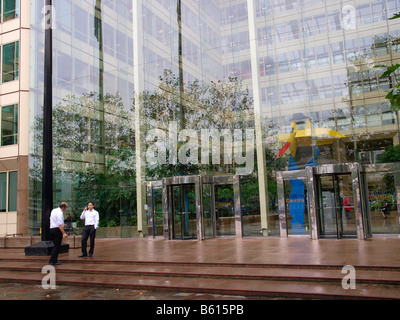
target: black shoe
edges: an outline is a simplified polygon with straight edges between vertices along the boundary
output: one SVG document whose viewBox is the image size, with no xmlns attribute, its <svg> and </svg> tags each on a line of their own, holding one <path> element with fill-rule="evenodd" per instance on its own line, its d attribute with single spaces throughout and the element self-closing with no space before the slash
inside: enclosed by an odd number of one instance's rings
<svg viewBox="0 0 400 320">
<path fill-rule="evenodd" d="M 57 262 L 55 263 L 49 263 L 49 265 L 53 266 L 57 265 L 61 265 L 61 262 Z"/>
<path fill-rule="evenodd" d="M 87 255 L 90 257 L 91 257 L 94 255 L 92 254 Z"/>
<path fill-rule="evenodd" d="M 80 258 L 87 257 L 87 255 L 85 254 L 83 254 L 77 257 Z"/>
</svg>

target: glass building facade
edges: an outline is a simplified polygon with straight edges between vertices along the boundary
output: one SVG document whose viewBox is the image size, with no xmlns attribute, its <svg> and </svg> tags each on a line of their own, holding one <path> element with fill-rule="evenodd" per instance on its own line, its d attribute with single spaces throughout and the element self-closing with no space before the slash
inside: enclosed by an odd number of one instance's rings
<svg viewBox="0 0 400 320">
<path fill-rule="evenodd" d="M 166 239 L 202 239 L 213 237 L 307 236 L 316 239 L 324 237 L 353 237 L 361 239 L 372 236 L 399 234 L 399 209 L 396 203 L 400 193 L 399 140 L 399 115 L 385 97 L 394 84 L 390 77 L 382 77 L 386 67 L 400 62 L 400 19 L 389 20 L 400 11 L 399 0 L 354 1 L 278 0 L 117 0 L 58 0 L 54 2 L 53 39 L 53 86 L 54 202 L 68 201 L 76 232 L 80 231 L 79 216 L 88 201 L 94 201 L 100 216 L 99 237 L 162 236 Z M 31 59 L 28 229 L 33 236 L 40 232 L 44 61 L 44 5 L 31 1 Z M 390 204 L 390 214 L 381 213 L 386 201 Z"/>
</svg>

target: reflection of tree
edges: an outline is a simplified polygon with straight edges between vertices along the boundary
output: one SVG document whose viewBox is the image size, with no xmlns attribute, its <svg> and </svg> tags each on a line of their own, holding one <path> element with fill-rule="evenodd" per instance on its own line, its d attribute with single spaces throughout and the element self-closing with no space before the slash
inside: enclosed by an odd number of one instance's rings
<svg viewBox="0 0 400 320">
<path fill-rule="evenodd" d="M 400 161 L 400 145 L 396 145 L 394 146 L 390 146 L 386 147 L 385 152 L 381 155 L 380 159 L 380 163 L 399 163 Z M 394 177 L 393 173 L 387 173 L 389 174 L 385 174 L 383 179 L 385 183 L 387 191 L 388 190 L 395 190 L 395 184 Z"/>
<path fill-rule="evenodd" d="M 213 81 L 206 85 L 196 81 L 184 83 L 185 89 L 182 94 L 180 79 L 169 70 L 165 70 L 158 86 L 152 92 L 146 91 L 141 94 L 140 99 L 142 99 L 144 116 L 147 130 L 155 128 L 168 132 L 170 123 L 179 119 L 183 105 L 185 117 L 184 121 L 185 129 L 192 129 L 198 132 L 199 138 L 201 129 L 215 129 L 219 130 L 228 129 L 245 129 L 253 127 L 253 101 L 247 88 L 243 88 L 241 81 L 231 78 L 227 82 Z M 189 164 L 185 165 L 179 164 L 173 165 L 167 155 L 167 164 L 153 169 L 148 169 L 147 174 L 149 179 L 158 179 L 163 177 L 186 174 L 197 174 L 205 170 L 209 173 L 218 171 L 229 172 L 230 165 L 210 165 L 204 166 Z"/>
<path fill-rule="evenodd" d="M 79 96 L 67 96 L 53 108 L 54 179 L 56 192 L 55 203 L 62 200 L 72 202 L 71 207 L 76 219 L 88 201 L 94 201 L 101 216 L 101 225 L 134 224 L 133 217 L 136 210 L 136 167 L 134 118 L 135 110 L 135 102 L 129 110 L 124 106 L 120 96 L 108 94 L 104 95 L 104 110 L 97 93 L 92 93 Z M 185 110 L 185 128 L 194 130 L 200 134 L 202 129 L 232 130 L 254 128 L 253 101 L 249 90 L 243 86 L 241 81 L 231 78 L 226 82 L 214 81 L 206 85 L 196 81 L 185 83 L 185 92 L 181 93 L 179 78 L 166 69 L 158 85 L 152 92 L 146 91 L 140 95 L 143 105 L 143 123 L 146 129 L 158 128 L 167 132 L 171 121 L 176 121 L 182 104 Z M 233 165 L 221 161 L 220 165 L 167 164 L 153 168 L 146 168 L 147 179 L 152 180 L 179 175 L 204 174 L 231 174 Z M 35 140 L 30 175 L 35 184 L 40 184 L 41 179 L 42 131 L 43 120 L 39 115 L 34 122 Z M 267 163 L 270 192 L 275 194 L 273 178 L 277 163 L 274 159 L 274 151 L 267 149 Z M 256 174 L 253 174 L 243 190 L 245 197 L 254 200 L 258 186 Z M 66 188 L 71 188 L 71 199 L 61 199 L 59 192 Z M 34 191 L 31 196 L 38 199 L 39 193 Z M 270 129 L 266 125 L 266 137 Z M 33 186 L 35 191 L 39 190 L 37 186 Z M 243 134 L 243 145 L 246 136 Z M 255 171 L 257 166 L 255 158 Z"/>
<path fill-rule="evenodd" d="M 397 145 L 393 146 L 388 146 L 385 150 L 385 152 L 381 155 L 380 160 L 381 163 L 389 163 L 400 162 L 400 145 Z"/>
<path fill-rule="evenodd" d="M 397 113 L 400 109 L 400 83 L 399 70 L 400 64 L 394 63 L 388 66 L 380 64 L 375 67 L 379 68 L 383 68 L 385 70 L 380 77 L 380 79 L 387 79 L 389 83 L 389 92 L 385 98 L 389 100 L 391 105 L 392 111 Z M 390 40 L 387 38 L 382 39 L 382 43 L 388 47 L 390 42 L 390 48 L 392 48 L 399 45 L 399 38 L 390 38 Z M 400 18 L 400 13 L 393 15 L 389 20 L 392 20 Z M 397 116 L 397 120 L 399 120 L 398 115 Z"/>
<path fill-rule="evenodd" d="M 227 129 L 231 130 L 238 129 L 254 128 L 253 100 L 248 89 L 243 87 L 242 82 L 235 78 L 229 78 L 228 82 L 212 81 L 208 84 L 201 84 L 198 80 L 185 83 L 185 88 L 182 100 L 185 110 L 185 128 L 196 130 L 200 135 L 200 129 L 215 129 L 220 130 Z M 167 132 L 170 121 L 177 120 L 180 113 L 180 79 L 169 70 L 165 70 L 158 86 L 152 92 L 146 91 L 141 96 L 143 106 L 144 118 L 146 119 L 147 129 L 156 128 L 161 129 Z M 222 160 L 220 165 L 199 166 L 195 165 L 170 164 L 167 158 L 167 164 L 159 166 L 153 169 L 147 169 L 148 180 L 157 180 L 161 178 L 185 174 L 185 175 L 205 173 L 211 174 L 228 174 L 232 172 L 232 165 L 224 165 Z M 276 199 L 277 190 L 275 180 L 275 172 L 282 170 L 287 167 L 288 157 L 275 158 L 275 147 L 265 143 L 268 190 L 270 199 Z M 255 205 L 259 205 L 259 196 L 257 174 L 257 157 L 255 157 L 254 174 L 245 178 L 242 185 L 242 192 L 243 198 Z M 271 136 L 273 128 L 266 118 L 262 125 L 265 137 Z M 221 158 L 223 154 L 221 149 Z"/>
<path fill-rule="evenodd" d="M 104 223 L 111 217 L 118 223 L 121 214 L 132 216 L 136 207 L 135 194 L 135 170 L 134 135 L 133 122 L 130 111 L 125 110 L 120 96 L 107 94 L 104 98 L 104 112 L 100 110 L 98 94 L 86 94 L 81 96 L 68 96 L 53 108 L 53 143 L 54 153 L 53 157 L 54 177 L 56 188 L 60 191 L 65 188 L 71 188 L 72 199 L 55 199 L 55 203 L 67 200 L 72 201 L 72 209 L 76 219 L 88 201 L 94 201 Z M 35 138 L 35 149 L 32 155 L 32 163 L 30 171 L 30 175 L 35 184 L 41 181 L 42 153 L 42 134 L 43 118 L 38 116 L 35 120 L 34 126 Z M 33 198 L 38 197 L 38 193 L 34 191 Z M 105 123 L 101 123 L 103 118 Z"/>
<path fill-rule="evenodd" d="M 251 121 L 253 118 L 252 107 L 253 109 L 253 101 L 250 95 L 248 88 L 243 88 L 241 81 L 235 78 L 229 78 L 229 82 L 216 81 L 212 81 L 207 85 L 203 85 L 197 80 L 185 84 L 185 92 L 182 98 L 182 103 L 185 109 L 185 128 L 191 129 L 214 128 L 220 129 L 235 128 L 245 128 L 244 120 Z M 179 79 L 169 70 L 165 70 L 158 86 L 151 92 L 147 91 L 142 93 L 144 116 L 146 120 L 153 120 L 159 128 L 167 129 L 170 121 L 176 120 L 176 116 L 179 112 L 180 108 L 179 101 L 177 98 L 180 93 L 180 87 Z"/>
</svg>

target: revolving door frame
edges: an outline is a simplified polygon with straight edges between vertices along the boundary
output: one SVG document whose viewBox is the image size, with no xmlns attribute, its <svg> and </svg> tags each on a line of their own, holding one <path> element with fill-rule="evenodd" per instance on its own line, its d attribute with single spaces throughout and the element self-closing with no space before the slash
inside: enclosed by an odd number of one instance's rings
<svg viewBox="0 0 400 320">
<path fill-rule="evenodd" d="M 242 178 L 238 175 L 230 176 L 218 176 L 196 175 L 192 176 L 180 176 L 165 178 L 161 180 L 147 182 L 147 201 L 146 208 L 148 217 L 148 234 L 149 238 L 156 238 L 154 207 L 153 206 L 154 201 L 153 194 L 153 189 L 162 189 L 163 225 L 163 237 L 166 241 L 174 239 L 173 230 L 173 215 L 171 211 L 172 206 L 172 192 L 173 186 L 184 185 L 195 185 L 196 219 L 196 228 L 197 240 L 201 241 L 205 239 L 205 233 L 203 219 L 204 215 L 203 188 L 203 184 L 209 184 L 211 188 L 211 206 L 213 221 L 213 234 L 210 238 L 216 238 L 217 236 L 215 217 L 216 217 L 215 198 L 215 187 L 219 185 L 233 185 L 234 200 L 234 213 L 236 238 L 243 238 L 242 225 L 242 206 L 240 182 Z"/>
<path fill-rule="evenodd" d="M 369 220 L 367 216 L 367 212 L 363 213 L 362 208 L 367 208 L 365 189 L 362 185 L 361 165 L 357 163 L 346 163 L 342 164 L 331 164 L 309 167 L 302 170 L 276 172 L 278 197 L 279 217 L 280 234 L 282 238 L 288 237 L 286 218 L 287 220 L 284 189 L 284 181 L 294 179 L 306 179 L 308 213 L 309 217 L 311 231 L 310 236 L 313 241 L 321 238 L 319 223 L 319 216 L 318 212 L 321 201 L 318 197 L 318 176 L 347 174 L 351 175 L 352 181 L 352 188 L 354 203 L 354 209 L 356 216 L 357 239 L 362 240 L 371 236 L 370 231 Z"/>
</svg>

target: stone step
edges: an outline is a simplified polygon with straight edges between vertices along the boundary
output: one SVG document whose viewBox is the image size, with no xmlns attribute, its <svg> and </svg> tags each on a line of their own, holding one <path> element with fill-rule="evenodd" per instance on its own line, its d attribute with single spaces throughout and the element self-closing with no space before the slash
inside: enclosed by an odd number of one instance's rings
<svg viewBox="0 0 400 320">
<path fill-rule="evenodd" d="M 342 274 L 341 269 L 296 268 L 262 267 L 255 266 L 249 267 L 238 267 L 234 265 L 221 267 L 222 266 L 195 266 L 159 264 L 125 264 L 105 263 L 104 260 L 101 264 L 94 262 L 72 263 L 64 262 L 61 266 L 57 266 L 57 272 L 62 273 L 103 274 L 134 276 L 175 277 L 200 278 L 229 279 L 258 280 L 291 281 L 298 281 L 331 282 L 340 284 L 343 278 L 347 274 Z M 376 270 L 356 270 L 356 283 L 363 284 L 400 285 L 400 270 L 396 271 Z M 41 272 L 42 268 L 46 263 L 36 261 L 23 262 L 19 261 L 10 262 L 0 261 L 0 271 L 31 272 Z"/>
<path fill-rule="evenodd" d="M 400 299 L 400 271 L 364 270 L 356 271 L 356 290 L 343 290 L 341 283 L 344 276 L 339 269 L 314 268 L 267 268 L 254 265 L 249 267 L 230 264 L 230 268 L 226 266 L 204 266 L 170 263 L 164 264 L 123 262 L 113 263 L 103 261 L 75 260 L 71 259 L 72 263 L 64 260 L 62 265 L 56 267 L 56 281 L 58 285 L 63 285 L 119 288 L 128 288 L 136 290 L 161 290 L 183 292 L 210 293 L 234 295 L 322 299 Z M 40 272 L 47 261 L 40 259 L 26 259 L 22 261 L 14 261 L 20 259 L 11 259 L 7 261 L 3 259 L 0 263 L 0 281 L 5 282 L 30 283 L 40 285 L 44 275 Z"/>
<path fill-rule="evenodd" d="M 355 290 L 344 290 L 340 284 L 330 283 L 295 281 L 285 281 L 263 280 L 223 279 L 197 278 L 161 276 L 143 276 L 77 273 L 63 273 L 57 272 L 56 277 L 56 285 L 84 286 L 85 287 L 106 287 L 118 289 L 149 290 L 159 290 L 179 292 L 208 293 L 230 295 L 276 297 L 320 299 L 400 299 L 400 294 L 397 286 L 381 286 L 366 284 L 358 284 Z M 18 272 L 1 270 L 0 273 L 0 282 L 27 283 L 41 285 L 44 275 L 39 272 L 30 272 L 22 271 Z"/>
<path fill-rule="evenodd" d="M 269 268 L 290 269 L 328 270 L 342 270 L 344 264 L 292 264 L 284 263 L 280 264 L 262 263 L 234 263 L 218 262 L 218 261 L 210 263 L 206 262 L 166 261 L 127 260 L 104 260 L 93 258 L 64 258 L 60 256 L 61 261 L 66 264 L 78 264 L 82 265 L 87 264 L 93 264 L 100 265 L 104 264 L 123 265 L 142 265 L 165 266 L 173 266 L 178 267 L 178 266 L 201 267 L 217 267 L 228 268 L 232 267 L 237 268 L 261 268 L 265 269 Z M 400 266 L 374 265 L 353 265 L 358 271 L 362 270 L 369 271 L 389 271 L 400 272 Z M 0 262 L 38 262 L 43 265 L 47 263 L 50 257 L 38 257 L 8 258 L 0 257 Z"/>
</svg>

